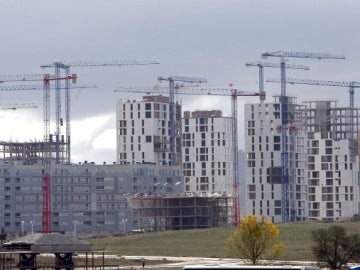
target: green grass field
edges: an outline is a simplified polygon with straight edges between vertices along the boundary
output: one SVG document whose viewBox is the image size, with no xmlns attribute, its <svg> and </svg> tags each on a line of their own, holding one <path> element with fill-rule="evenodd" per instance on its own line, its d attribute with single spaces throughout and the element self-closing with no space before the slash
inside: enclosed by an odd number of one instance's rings
<svg viewBox="0 0 360 270">
<path fill-rule="evenodd" d="M 234 257 L 227 249 L 225 243 L 226 238 L 236 229 L 232 227 L 230 228 L 217 228 L 193 230 L 176 231 L 156 232 L 138 234 L 122 236 L 116 236 L 101 238 L 89 239 L 94 249 L 98 249 L 105 250 L 109 253 L 120 255 L 159 256 L 172 256 L 230 258 Z M 326 228 L 334 224 L 344 226 L 349 234 L 355 233 L 360 234 L 360 222 L 329 223 L 305 222 L 301 223 L 295 223 L 279 224 L 278 227 L 280 231 L 280 241 L 286 245 L 282 259 L 290 261 L 314 260 L 315 258 L 312 256 L 311 247 L 313 243 L 311 239 L 311 232 L 316 229 L 321 228 Z"/>
</svg>

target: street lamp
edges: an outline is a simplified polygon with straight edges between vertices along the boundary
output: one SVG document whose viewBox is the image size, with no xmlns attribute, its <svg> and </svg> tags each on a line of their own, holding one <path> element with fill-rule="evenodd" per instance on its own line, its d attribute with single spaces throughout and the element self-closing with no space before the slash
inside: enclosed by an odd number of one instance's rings
<svg viewBox="0 0 360 270">
<path fill-rule="evenodd" d="M 34 225 L 35 221 L 33 220 L 30 221 L 31 227 L 31 233 L 33 236 L 34 230 Z"/>
<path fill-rule="evenodd" d="M 24 235 L 24 222 L 22 219 L 21 224 L 21 231 L 23 237 Z"/>
<path fill-rule="evenodd" d="M 76 237 L 76 226 L 78 221 L 77 220 L 73 220 L 74 227 L 73 230 L 74 228 L 73 235 L 75 239 Z"/>
<path fill-rule="evenodd" d="M 123 231 L 125 234 L 126 230 L 126 222 L 129 220 L 125 219 L 122 219 L 123 225 Z"/>
<path fill-rule="evenodd" d="M 151 232 L 153 232 L 154 228 L 154 219 L 152 219 L 150 220 L 151 226 Z"/>
</svg>

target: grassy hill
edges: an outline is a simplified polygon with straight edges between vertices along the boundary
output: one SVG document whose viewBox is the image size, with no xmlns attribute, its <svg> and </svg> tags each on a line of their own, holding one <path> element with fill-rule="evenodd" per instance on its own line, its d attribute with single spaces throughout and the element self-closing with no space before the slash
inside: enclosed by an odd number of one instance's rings
<svg viewBox="0 0 360 270">
<path fill-rule="evenodd" d="M 206 257 L 229 258 L 233 257 L 226 248 L 225 240 L 236 229 L 232 227 L 230 228 L 217 228 L 193 230 L 175 231 L 157 232 L 120 236 L 115 236 L 90 239 L 94 249 L 106 250 L 107 252 L 119 255 L 158 256 L 173 256 Z M 344 226 L 349 234 L 355 233 L 360 234 L 360 222 L 329 223 L 307 222 L 295 223 L 279 224 L 278 227 L 280 231 L 280 239 L 285 245 L 283 260 L 314 260 L 311 250 L 312 241 L 311 236 L 312 231 L 319 228 L 325 228 L 335 224 Z"/>
</svg>

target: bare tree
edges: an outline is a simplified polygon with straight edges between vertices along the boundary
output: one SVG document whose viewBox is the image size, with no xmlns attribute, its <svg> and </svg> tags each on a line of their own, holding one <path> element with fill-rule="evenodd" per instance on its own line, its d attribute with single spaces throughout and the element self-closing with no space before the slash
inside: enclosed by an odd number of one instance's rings
<svg viewBox="0 0 360 270">
<path fill-rule="evenodd" d="M 317 229 L 312 232 L 312 236 L 314 243 L 312 250 L 318 261 L 327 263 L 331 269 L 339 269 L 344 266 L 353 259 L 357 258 L 360 251 L 360 236 L 357 234 L 347 235 L 345 228 L 342 226 L 334 225 L 326 229 Z"/>
</svg>

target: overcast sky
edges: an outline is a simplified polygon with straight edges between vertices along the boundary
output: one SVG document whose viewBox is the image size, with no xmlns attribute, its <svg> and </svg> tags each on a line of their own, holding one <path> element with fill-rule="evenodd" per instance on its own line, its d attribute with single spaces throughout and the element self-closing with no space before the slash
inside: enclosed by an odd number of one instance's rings
<svg viewBox="0 0 360 270">
<path fill-rule="evenodd" d="M 1 31 L 0 74 L 28 74 L 50 72 L 54 70 L 41 70 L 39 65 L 51 63 L 55 60 L 70 61 L 105 61 L 120 60 L 159 61 L 160 65 L 112 67 L 73 67 L 70 72 L 78 74 L 78 84 L 97 84 L 97 89 L 72 90 L 71 103 L 71 113 L 72 161 L 112 162 L 116 160 L 115 117 L 116 101 L 123 98 L 141 98 L 141 94 L 120 94 L 113 91 L 117 86 L 155 86 L 158 76 L 174 75 L 207 78 L 210 86 L 223 87 L 233 82 L 242 90 L 254 92 L 258 90 L 258 68 L 245 68 L 245 62 L 260 60 L 261 53 L 282 50 L 286 51 L 343 54 L 347 60 L 319 60 L 289 59 L 289 63 L 309 65 L 310 71 L 287 70 L 287 77 L 343 81 L 359 81 L 360 46 L 359 19 L 360 1 L 356 0 L 199 0 L 149 0 L 145 1 L 127 0 L 64 0 L 60 1 L 30 0 L 0 0 L 0 27 Z M 0 92 L 1 104 L 35 102 L 40 108 L 12 111 L 0 110 L 1 140 L 23 141 L 42 140 L 43 132 L 42 91 L 29 91 Z M 339 100 L 339 104 L 345 106 L 349 103 L 348 89 L 342 88 L 299 86 L 288 85 L 287 90 L 289 95 L 298 96 L 298 101 L 313 99 L 325 99 Z M 222 109 L 226 115 L 230 115 L 230 98 L 182 97 L 184 110 L 209 109 Z M 272 95 L 280 94 L 280 84 L 266 83 L 267 100 L 272 102 Z M 239 126 L 243 124 L 242 103 L 258 102 L 254 97 L 239 100 Z M 265 69 L 265 77 L 279 77 L 280 71 L 276 69 Z M 360 93 L 355 94 L 355 103 L 358 108 Z M 240 148 L 243 148 L 243 136 L 240 131 Z M 266 61 L 279 62 L 278 57 Z M 51 117 L 53 121 L 55 114 L 52 109 Z M 56 129 L 52 122 L 51 133 Z"/>
</svg>

